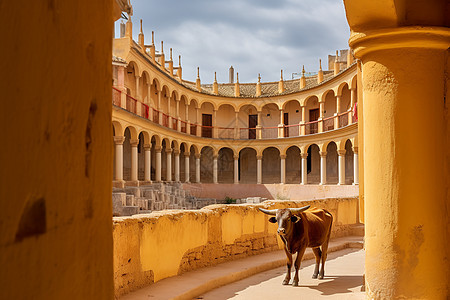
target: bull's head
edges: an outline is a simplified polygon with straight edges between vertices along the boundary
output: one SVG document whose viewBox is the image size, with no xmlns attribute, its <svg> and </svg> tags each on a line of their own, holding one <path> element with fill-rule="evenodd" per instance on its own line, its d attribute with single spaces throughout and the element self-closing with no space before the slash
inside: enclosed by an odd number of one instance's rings
<svg viewBox="0 0 450 300">
<path fill-rule="evenodd" d="M 308 209 L 310 207 L 309 205 L 301 208 L 293 208 L 266 210 L 267 209 L 257 208 L 262 212 L 268 215 L 274 216 L 269 218 L 269 222 L 274 223 L 278 223 L 278 229 L 277 231 L 279 235 L 285 235 L 289 232 L 291 227 L 293 223 L 296 223 L 301 220 L 298 214 Z"/>
</svg>

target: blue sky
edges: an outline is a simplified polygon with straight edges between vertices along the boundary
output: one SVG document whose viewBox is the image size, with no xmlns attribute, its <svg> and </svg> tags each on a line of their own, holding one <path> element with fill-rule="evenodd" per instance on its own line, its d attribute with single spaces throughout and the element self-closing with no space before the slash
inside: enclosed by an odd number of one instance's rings
<svg viewBox="0 0 450 300">
<path fill-rule="evenodd" d="M 307 72 L 316 72 L 321 58 L 323 69 L 327 69 L 327 54 L 334 54 L 336 50 L 348 48 L 349 28 L 346 21 L 343 1 L 333 0 L 230 0 L 225 1 L 213 0 L 204 1 L 198 0 L 166 0 L 162 1 L 146 0 L 131 0 L 133 7 L 133 37 L 136 41 L 139 30 L 139 20 L 143 18 L 143 27 L 146 45 L 151 43 L 151 31 L 155 30 L 155 44 L 160 50 L 160 41 L 164 40 L 164 52 L 168 58 L 169 48 L 173 48 L 174 60 L 177 66 L 178 55 L 182 54 L 183 79 L 195 80 L 197 66 L 200 67 L 200 77 L 203 83 L 212 83 L 216 70 L 218 82 L 228 82 L 228 68 L 232 65 L 239 74 L 239 82 L 255 82 L 259 72 L 263 81 L 278 81 L 280 77 L 280 70 L 283 69 L 285 79 L 290 79 L 293 72 L 299 72 L 304 64 Z M 116 21 L 116 36 L 119 32 Z"/>
</svg>

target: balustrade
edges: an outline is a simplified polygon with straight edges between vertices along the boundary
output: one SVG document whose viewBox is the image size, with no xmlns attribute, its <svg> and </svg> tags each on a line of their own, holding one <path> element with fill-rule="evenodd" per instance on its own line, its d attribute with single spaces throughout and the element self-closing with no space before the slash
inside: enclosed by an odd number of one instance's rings
<svg viewBox="0 0 450 300">
<path fill-rule="evenodd" d="M 351 109 L 338 115 L 326 118 L 321 121 L 314 121 L 303 124 L 284 125 L 284 137 L 296 137 L 302 135 L 303 126 L 305 135 L 318 133 L 319 122 L 323 122 L 323 132 L 335 129 L 334 122 L 337 117 L 337 123 L 339 128 L 348 126 L 350 118 L 353 124 L 357 122 L 357 118 Z M 178 119 L 172 117 L 162 112 L 139 101 L 130 95 L 126 95 L 126 110 L 159 124 L 160 113 L 162 117 L 162 125 L 173 130 L 177 130 Z M 261 139 L 274 139 L 278 138 L 278 126 L 274 127 L 244 128 L 238 128 L 238 139 L 257 139 L 257 131 L 261 129 Z M 214 126 L 207 126 L 197 125 L 180 120 L 180 132 L 196 136 L 197 134 L 197 126 L 201 127 L 201 136 L 204 137 L 212 138 Z M 222 139 L 235 139 L 235 128 L 227 127 L 217 127 L 217 138 Z M 112 97 L 112 104 L 121 108 L 121 91 L 113 86 Z M 150 108 L 152 111 L 152 117 L 150 120 Z"/>
</svg>

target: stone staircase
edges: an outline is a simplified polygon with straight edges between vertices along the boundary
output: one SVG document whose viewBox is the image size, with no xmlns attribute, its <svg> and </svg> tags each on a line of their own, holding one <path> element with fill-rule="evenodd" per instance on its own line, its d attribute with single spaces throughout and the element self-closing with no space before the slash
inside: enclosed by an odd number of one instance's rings
<svg viewBox="0 0 450 300">
<path fill-rule="evenodd" d="M 128 216 L 143 213 L 149 213 L 153 211 L 156 211 L 172 209 L 199 209 L 205 206 L 216 204 L 222 204 L 226 201 L 209 198 L 198 198 L 191 195 L 188 191 L 184 190 L 181 183 L 152 183 L 152 184 L 135 187 L 129 186 L 122 188 L 113 188 L 112 194 L 113 210 L 113 216 Z"/>
</svg>

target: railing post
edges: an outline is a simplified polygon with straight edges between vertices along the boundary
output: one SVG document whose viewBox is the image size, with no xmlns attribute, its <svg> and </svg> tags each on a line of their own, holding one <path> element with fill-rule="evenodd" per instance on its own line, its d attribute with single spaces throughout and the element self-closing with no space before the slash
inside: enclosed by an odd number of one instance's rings
<svg viewBox="0 0 450 300">
<path fill-rule="evenodd" d="M 258 139 L 262 139 L 262 127 L 261 125 L 257 125 L 256 128 L 256 138 Z"/>
</svg>

